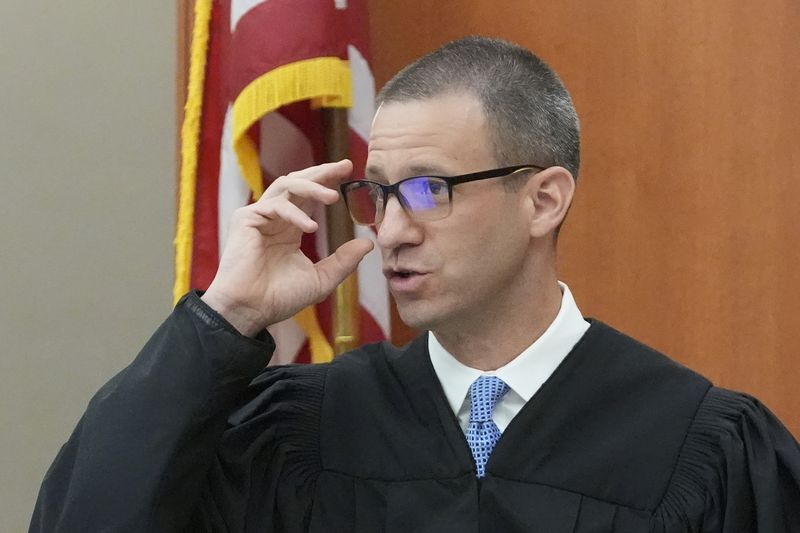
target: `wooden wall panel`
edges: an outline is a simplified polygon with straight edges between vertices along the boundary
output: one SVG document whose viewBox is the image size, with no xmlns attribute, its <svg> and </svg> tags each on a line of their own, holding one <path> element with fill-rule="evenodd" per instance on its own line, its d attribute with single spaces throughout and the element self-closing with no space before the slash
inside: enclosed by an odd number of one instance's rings
<svg viewBox="0 0 800 533">
<path fill-rule="evenodd" d="M 797 361 L 800 343 L 794 328 L 800 314 L 800 100 L 800 3 L 793 0 L 716 0 L 676 2 L 646 0 L 474 1 L 371 0 L 371 29 L 375 75 L 380 86 L 408 62 L 448 40 L 472 33 L 495 35 L 522 43 L 537 52 L 558 71 L 573 94 L 582 122 L 583 160 L 577 199 L 560 242 L 560 276 L 570 284 L 584 313 L 604 320 L 707 375 L 719 385 L 756 394 L 800 436 L 800 365 Z M 413 333 L 398 325 L 397 342 Z"/>
</svg>

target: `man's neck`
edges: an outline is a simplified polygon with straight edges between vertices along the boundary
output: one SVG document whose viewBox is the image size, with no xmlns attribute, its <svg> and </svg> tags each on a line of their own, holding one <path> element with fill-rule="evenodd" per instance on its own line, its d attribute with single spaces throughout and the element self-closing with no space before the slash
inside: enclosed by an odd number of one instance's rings
<svg viewBox="0 0 800 533">
<path fill-rule="evenodd" d="M 528 300 L 532 305 L 523 309 L 517 308 L 503 314 L 503 320 L 488 320 L 484 317 L 475 317 L 471 324 L 462 320 L 458 326 L 435 328 L 434 333 L 440 344 L 461 363 L 472 368 L 485 371 L 495 370 L 507 364 L 538 339 L 547 329 L 557 316 L 561 305 L 562 295 L 560 288 L 555 280 L 539 291 L 535 299 Z"/>
</svg>

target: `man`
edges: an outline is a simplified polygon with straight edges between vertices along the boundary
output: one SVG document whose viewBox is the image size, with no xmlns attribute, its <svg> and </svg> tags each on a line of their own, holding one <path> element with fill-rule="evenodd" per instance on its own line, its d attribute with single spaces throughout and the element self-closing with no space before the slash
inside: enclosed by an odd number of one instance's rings
<svg viewBox="0 0 800 533">
<path fill-rule="evenodd" d="M 578 122 L 569 95 L 555 74 L 531 53 L 507 42 L 469 37 L 445 46 L 404 69 L 381 92 L 370 138 L 366 180 L 341 185 L 354 221 L 376 225 L 386 276 L 404 322 L 429 331 L 401 350 L 386 344 L 366 346 L 325 365 L 263 369 L 273 345 L 264 328 L 327 296 L 373 247 L 369 241 L 353 240 L 315 266 L 299 251 L 300 234 L 318 229 L 309 215 L 315 205 L 337 202 L 336 186 L 350 179 L 351 163 L 344 161 L 303 170 L 278 179 L 256 204 L 239 210 L 215 280 L 204 295 L 188 294 L 132 364 L 100 390 L 45 479 L 31 528 L 35 531 L 393 531 L 436 532 L 505 531 L 800 531 L 800 452 L 794 438 L 753 398 L 713 387 L 708 381 L 597 321 L 584 321 L 568 289 L 556 277 L 556 239 L 573 197 L 579 161 Z"/>
</svg>

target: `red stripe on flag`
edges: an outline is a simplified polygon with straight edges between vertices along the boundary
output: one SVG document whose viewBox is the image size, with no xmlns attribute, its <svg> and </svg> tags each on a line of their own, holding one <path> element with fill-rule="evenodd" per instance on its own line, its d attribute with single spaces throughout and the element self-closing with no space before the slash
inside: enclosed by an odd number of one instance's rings
<svg viewBox="0 0 800 533">
<path fill-rule="evenodd" d="M 374 319 L 371 314 L 361 307 L 359 341 L 362 344 L 378 342 L 384 340 L 386 337 L 382 329 Z"/>
<path fill-rule="evenodd" d="M 257 77 L 279 66 L 302 60 L 326 56 L 347 58 L 347 45 L 350 39 L 348 19 L 350 15 L 350 8 L 343 10 L 336 9 L 333 1 L 303 0 L 269 0 L 253 8 L 239 20 L 232 38 L 232 46 L 238 52 L 234 58 L 231 81 L 234 94 L 239 92 Z"/>
<path fill-rule="evenodd" d="M 320 162 L 324 161 L 324 136 L 320 119 L 320 112 L 311 108 L 309 101 L 301 101 L 284 106 L 280 109 L 280 113 L 300 130 L 307 139 L 312 147 L 313 157 L 315 162 Z M 294 170 L 302 170 L 300 169 L 291 169 Z"/>
<path fill-rule="evenodd" d="M 220 149 L 224 119 L 227 107 L 227 92 L 224 81 L 226 60 L 224 53 L 228 49 L 229 35 L 227 20 L 229 16 L 225 3 L 215 2 L 212 11 L 206 77 L 203 99 L 203 109 L 199 144 L 194 217 L 194 230 L 190 276 L 190 287 L 205 290 L 211 282 L 216 272 L 219 257 L 218 242 L 218 185 L 220 158 Z"/>
</svg>

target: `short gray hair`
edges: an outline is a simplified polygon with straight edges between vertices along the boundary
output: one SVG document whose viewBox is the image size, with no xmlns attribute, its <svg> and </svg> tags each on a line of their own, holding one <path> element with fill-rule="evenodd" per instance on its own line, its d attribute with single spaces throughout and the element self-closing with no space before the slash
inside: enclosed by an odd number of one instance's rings
<svg viewBox="0 0 800 533">
<path fill-rule="evenodd" d="M 488 37 L 470 36 L 449 43 L 408 65 L 388 82 L 378 94 L 377 103 L 423 100 L 447 93 L 464 92 L 474 95 L 479 101 L 487 118 L 494 155 L 500 165 L 534 164 L 542 166 L 563 166 L 577 179 L 580 159 L 579 121 L 570 95 L 555 72 L 531 51 L 513 43 Z"/>
</svg>

